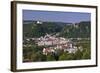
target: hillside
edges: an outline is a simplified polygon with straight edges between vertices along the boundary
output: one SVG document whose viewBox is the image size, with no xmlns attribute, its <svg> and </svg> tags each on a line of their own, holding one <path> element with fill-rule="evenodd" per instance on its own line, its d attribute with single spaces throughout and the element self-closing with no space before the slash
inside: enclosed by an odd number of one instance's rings
<svg viewBox="0 0 100 73">
<path fill-rule="evenodd" d="M 24 22 L 23 27 L 23 32 L 24 38 L 38 37 L 43 36 L 47 33 L 50 34 L 54 34 L 59 33 L 59 37 L 60 36 L 68 38 L 89 38 L 90 36 L 91 30 L 90 26 L 91 27 L 90 23 L 91 24 L 89 21 L 85 21 L 83 22 L 73 24 L 71 23 L 56 22 L 43 22 L 40 24 L 36 22 L 38 21 L 32 21 L 34 22 L 30 21 L 24 21 L 23 24 Z"/>
</svg>

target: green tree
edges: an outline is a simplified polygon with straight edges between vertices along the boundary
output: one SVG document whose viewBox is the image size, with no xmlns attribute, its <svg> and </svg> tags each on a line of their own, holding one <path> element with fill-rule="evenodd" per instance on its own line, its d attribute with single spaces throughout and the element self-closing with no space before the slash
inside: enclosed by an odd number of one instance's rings
<svg viewBox="0 0 100 73">
<path fill-rule="evenodd" d="M 75 58 L 73 59 L 78 60 L 82 59 L 82 55 L 83 55 L 81 51 L 79 49 L 75 52 L 74 57 Z"/>
<path fill-rule="evenodd" d="M 41 53 L 43 52 L 39 51 L 37 52 L 33 52 L 31 56 L 31 60 L 34 61 L 46 61 L 46 56 Z"/>
<path fill-rule="evenodd" d="M 47 60 L 48 61 L 55 61 L 55 57 L 51 54 L 49 54 L 46 56 Z"/>
<path fill-rule="evenodd" d="M 82 59 L 90 59 L 91 58 L 91 54 L 90 49 L 85 49 L 83 52 Z"/>
<path fill-rule="evenodd" d="M 31 55 L 31 61 L 38 61 L 39 59 L 38 60 L 38 56 L 34 51 Z"/>
<path fill-rule="evenodd" d="M 61 55 L 60 54 L 59 60 L 73 60 L 73 54 L 67 53 L 66 52 L 64 53 Z"/>
</svg>

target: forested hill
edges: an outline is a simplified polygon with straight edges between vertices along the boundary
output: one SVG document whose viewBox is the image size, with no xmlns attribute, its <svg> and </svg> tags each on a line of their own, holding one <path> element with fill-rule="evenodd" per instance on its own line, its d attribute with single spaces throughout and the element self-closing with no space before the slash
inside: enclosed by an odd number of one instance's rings
<svg viewBox="0 0 100 73">
<path fill-rule="evenodd" d="M 23 24 L 23 32 L 24 38 L 38 37 L 43 36 L 46 34 L 46 33 L 55 35 L 55 34 L 59 33 L 59 37 L 60 36 L 68 38 L 86 38 L 90 37 L 91 29 L 91 23 L 88 21 L 86 21 L 78 23 L 73 24 L 71 23 L 56 22 L 43 22 L 37 23 L 37 21 L 24 21 Z"/>
<path fill-rule="evenodd" d="M 68 25 L 64 26 L 64 27 L 60 33 L 61 36 L 69 38 L 89 38 L 90 37 L 91 29 L 91 24 L 88 20 L 88 22 L 83 22 L 77 23 L 73 25 Z"/>
</svg>

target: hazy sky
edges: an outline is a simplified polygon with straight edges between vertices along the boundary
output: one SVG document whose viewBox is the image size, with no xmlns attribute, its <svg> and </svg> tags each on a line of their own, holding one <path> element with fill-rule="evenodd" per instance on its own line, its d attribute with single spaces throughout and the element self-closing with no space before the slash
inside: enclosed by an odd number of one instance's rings
<svg viewBox="0 0 100 73">
<path fill-rule="evenodd" d="M 84 13 L 80 12 L 82 13 L 78 12 L 65 12 L 51 11 L 43 11 L 29 10 L 23 10 L 23 20 L 37 20 L 46 21 L 59 22 L 66 22 L 73 23 L 83 21 L 90 21 L 91 19 L 91 14 L 89 13 Z"/>
</svg>

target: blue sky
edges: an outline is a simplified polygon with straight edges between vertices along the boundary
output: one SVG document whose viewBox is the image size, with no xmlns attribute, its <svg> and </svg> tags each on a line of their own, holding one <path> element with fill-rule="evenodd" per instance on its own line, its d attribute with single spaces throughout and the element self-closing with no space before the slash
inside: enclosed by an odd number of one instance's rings
<svg viewBox="0 0 100 73">
<path fill-rule="evenodd" d="M 51 11 L 43 11 L 29 10 L 23 10 L 23 20 L 38 20 L 45 21 L 58 22 L 62 22 L 75 23 L 82 21 L 90 21 L 91 19 L 91 14 L 89 13 L 84 13 L 80 12 L 82 13 L 78 12 L 65 12 Z"/>
</svg>

